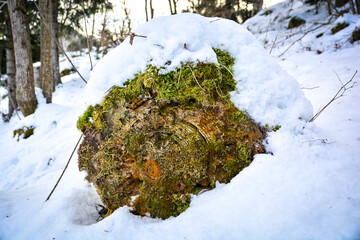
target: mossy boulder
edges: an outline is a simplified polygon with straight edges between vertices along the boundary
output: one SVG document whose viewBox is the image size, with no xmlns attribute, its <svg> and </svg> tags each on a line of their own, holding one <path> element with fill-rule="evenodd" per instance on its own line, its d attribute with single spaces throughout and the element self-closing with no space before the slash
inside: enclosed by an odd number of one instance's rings
<svg viewBox="0 0 360 240">
<path fill-rule="evenodd" d="M 13 131 L 13 136 L 14 138 L 17 134 L 17 141 L 19 141 L 21 136 L 23 136 L 23 139 L 27 139 L 28 138 L 34 134 L 34 131 L 35 127 L 33 126 L 24 126 L 24 127 L 17 129 Z"/>
<path fill-rule="evenodd" d="M 359 41 L 360 39 L 360 28 L 356 27 L 354 31 L 352 33 L 352 42 Z"/>
<path fill-rule="evenodd" d="M 306 23 L 307 22 L 303 19 L 299 17 L 295 16 L 291 18 L 288 24 L 288 29 L 290 29 L 298 27 Z"/>
<path fill-rule="evenodd" d="M 198 194 L 201 190 L 214 188 L 216 182 L 227 183 L 245 167 L 250 164 L 255 154 L 265 152 L 262 142 L 265 136 L 265 128 L 258 125 L 244 112 L 240 111 L 231 103 L 229 92 L 235 90 L 235 83 L 232 72 L 233 58 L 226 52 L 215 49 L 220 64 L 198 63 L 184 63 L 173 71 L 163 74 L 163 70 L 150 65 L 145 72 L 137 74 L 134 79 L 128 80 L 125 87 L 114 86 L 105 97 L 101 104 L 91 107 L 79 118 L 78 128 L 82 130 L 85 137 L 79 149 L 79 169 L 88 172 L 86 179 L 94 184 L 101 199 L 111 213 L 118 208 L 125 205 L 131 206 L 134 214 L 145 215 L 165 219 L 171 216 L 177 216 L 188 208 L 192 194 Z"/>
<path fill-rule="evenodd" d="M 333 34 L 335 34 L 340 31 L 344 29 L 350 25 L 346 22 L 341 22 L 343 23 L 337 23 L 337 25 L 335 27 L 331 28 L 332 35 Z"/>
</svg>

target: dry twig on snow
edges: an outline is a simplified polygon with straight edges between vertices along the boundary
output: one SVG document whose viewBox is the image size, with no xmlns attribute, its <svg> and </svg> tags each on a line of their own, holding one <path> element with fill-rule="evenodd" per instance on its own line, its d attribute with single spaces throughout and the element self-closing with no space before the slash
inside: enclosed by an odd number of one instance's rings
<svg viewBox="0 0 360 240">
<path fill-rule="evenodd" d="M 331 103 L 341 97 L 343 97 L 346 91 L 356 86 L 357 82 L 353 82 L 353 80 L 356 74 L 357 74 L 357 69 L 349 81 L 344 84 L 343 83 L 336 72 L 334 71 L 337 76 L 339 81 L 342 85 L 342 86 L 330 101 L 321 109 L 315 114 L 309 122 L 313 122 Z"/>
</svg>

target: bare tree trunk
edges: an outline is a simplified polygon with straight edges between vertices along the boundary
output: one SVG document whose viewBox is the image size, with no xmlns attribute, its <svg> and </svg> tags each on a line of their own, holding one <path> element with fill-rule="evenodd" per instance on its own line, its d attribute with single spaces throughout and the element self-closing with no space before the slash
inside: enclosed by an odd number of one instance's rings
<svg viewBox="0 0 360 240">
<path fill-rule="evenodd" d="M 150 0 L 150 7 L 151 19 L 155 18 L 154 17 L 154 10 L 152 6 L 152 0 Z"/>
<path fill-rule="evenodd" d="M 350 0 L 349 3 L 350 3 L 350 7 L 352 14 L 356 14 L 354 6 L 354 4 L 353 0 Z"/>
<path fill-rule="evenodd" d="M 53 86 L 53 90 L 54 92 L 56 86 L 61 83 L 60 73 L 59 64 L 59 49 L 56 43 L 58 39 L 58 30 L 59 32 L 58 23 L 58 14 L 59 0 L 52 0 L 50 1 L 51 11 L 52 30 L 54 38 L 56 39 L 52 38 L 51 46 L 52 50 L 52 54 L 53 76 L 53 81 L 54 79 Z"/>
<path fill-rule="evenodd" d="M 328 14 L 331 15 L 332 14 L 331 7 L 331 0 L 327 0 L 327 2 Z"/>
<path fill-rule="evenodd" d="M 148 21 L 148 12 L 147 7 L 148 3 L 147 5 L 147 0 L 145 0 L 145 9 L 146 17 L 146 21 Z"/>
<path fill-rule="evenodd" d="M 51 18 L 50 0 L 40 0 L 39 3 L 41 12 L 43 16 L 40 22 L 41 24 L 41 53 L 40 57 L 41 61 L 41 74 L 40 74 L 43 93 L 47 103 L 52 103 L 53 81 L 52 55 L 52 43 L 51 34 L 47 28 L 52 29 Z"/>
<path fill-rule="evenodd" d="M 173 0 L 173 14 L 177 14 L 177 0 Z"/>
<path fill-rule="evenodd" d="M 16 66 L 16 99 L 22 113 L 25 116 L 32 114 L 36 110 L 37 102 L 34 86 L 34 81 L 33 64 L 31 50 L 30 37 L 30 33 L 28 21 L 26 14 L 27 11 L 25 7 L 24 1 L 20 0 L 9 0 L 8 5 L 11 22 L 12 31 Z"/>
<path fill-rule="evenodd" d="M 355 0 L 356 9 L 356 13 L 359 14 L 360 14 L 360 0 Z"/>
<path fill-rule="evenodd" d="M 9 120 L 12 116 L 15 109 L 16 111 L 17 106 L 16 97 L 16 83 L 15 74 L 16 76 L 15 57 L 12 36 L 11 23 L 9 13 L 6 8 L 5 10 L 4 8 L 5 26 L 5 32 L 6 42 L 5 46 L 6 54 L 6 70 L 8 86 L 8 91 L 9 103 L 8 107 L 9 111 L 8 114 L 8 118 Z"/>
<path fill-rule="evenodd" d="M 168 0 L 170 9 L 170 14 L 173 15 L 172 5 L 171 0 Z"/>
</svg>

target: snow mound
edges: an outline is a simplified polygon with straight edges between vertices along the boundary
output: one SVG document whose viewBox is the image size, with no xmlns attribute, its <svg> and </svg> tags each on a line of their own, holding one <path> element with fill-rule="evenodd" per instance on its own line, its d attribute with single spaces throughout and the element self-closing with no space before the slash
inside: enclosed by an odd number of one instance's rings
<svg viewBox="0 0 360 240">
<path fill-rule="evenodd" d="M 227 184 L 217 184 L 215 189 L 192 197 L 190 207 L 176 218 L 170 218 L 164 221 L 131 215 L 128 207 L 119 208 L 110 216 L 97 223 L 97 204 L 101 203 L 94 188 L 84 180 L 85 173 L 79 171 L 75 155 L 57 188 L 49 201 L 44 201 L 59 177 L 80 134 L 76 129 L 76 121 L 84 107 L 81 96 L 84 92 L 82 80 L 74 74 L 62 78 L 63 85 L 59 86 L 54 94 L 54 104 L 45 104 L 42 98 L 35 114 L 19 120 L 14 116 L 9 123 L 0 122 L 0 239 L 180 239 L 352 239 L 360 239 L 360 187 L 359 136 L 360 116 L 358 112 L 359 88 L 349 92 L 348 101 L 334 105 L 318 119 L 330 112 L 334 114 L 324 118 L 323 122 L 330 122 L 335 135 L 349 139 L 349 134 L 342 135 L 345 130 L 354 132 L 353 148 L 338 139 L 329 137 L 329 129 L 305 122 L 311 114 L 311 107 L 300 91 L 298 84 L 265 53 L 262 47 L 244 27 L 223 19 L 211 19 L 189 14 L 155 19 L 140 27 L 136 33 L 148 38 L 135 37 L 132 47 L 128 39 L 96 65 L 85 91 L 88 104 L 98 103 L 111 85 L 119 85 L 139 71 L 143 71 L 152 58 L 152 64 L 161 66 L 168 62 L 164 71 L 172 70 L 182 61 L 200 61 L 217 62 L 212 47 L 229 51 L 236 59 L 234 68 L 238 91 L 232 93 L 232 99 L 236 106 L 249 112 L 256 121 L 271 125 L 280 124 L 281 128 L 275 132 L 269 132 L 264 143 L 269 154 L 258 154 L 252 163 Z M 335 76 L 333 80 L 320 62 L 330 63 L 338 73 L 347 80 L 359 66 L 359 45 L 346 49 L 317 55 L 295 46 L 285 56 L 301 67 L 293 66 L 287 61 L 282 61 L 292 75 L 303 84 L 319 84 L 322 91 L 324 86 L 333 86 L 330 90 L 337 92 L 338 87 L 330 82 L 339 83 Z M 34 125 L 36 129 L 32 137 L 18 141 L 12 137 L 12 130 L 25 125 Z M 81 56 L 74 65 L 88 71 L 83 74 L 86 78 L 90 68 L 87 56 Z M 328 95 L 314 91 L 307 95 L 316 103 L 315 95 L 323 97 L 328 101 Z M 333 121 L 337 113 L 344 115 L 342 121 Z M 291 3 L 281 10 L 284 14 L 290 11 Z M 269 21 L 264 21 L 258 28 L 263 29 L 269 25 Z M 279 37 L 283 36 L 284 31 L 280 30 Z M 348 119 L 350 107 L 353 112 Z"/>
<path fill-rule="evenodd" d="M 216 55 L 212 48 L 218 48 L 228 51 L 236 60 L 234 67 L 234 76 L 237 81 L 237 91 L 232 93 L 232 100 L 239 109 L 247 111 L 255 120 L 262 124 L 292 126 L 297 125 L 298 119 L 309 120 L 312 115 L 312 106 L 302 93 L 297 82 L 278 66 L 265 52 L 261 46 L 248 30 L 232 21 L 223 19 L 212 19 L 193 14 L 186 13 L 168 17 L 161 17 L 153 20 L 141 26 L 135 33 L 140 37 L 135 37 L 132 46 L 128 38 L 118 47 L 105 56 L 96 66 L 86 87 L 87 100 L 89 104 L 98 103 L 108 89 L 115 85 L 121 86 L 126 80 L 134 77 L 136 73 L 144 71 L 148 63 L 160 67 L 166 66 L 164 71 L 170 71 L 181 65 L 183 61 L 217 63 Z"/>
</svg>

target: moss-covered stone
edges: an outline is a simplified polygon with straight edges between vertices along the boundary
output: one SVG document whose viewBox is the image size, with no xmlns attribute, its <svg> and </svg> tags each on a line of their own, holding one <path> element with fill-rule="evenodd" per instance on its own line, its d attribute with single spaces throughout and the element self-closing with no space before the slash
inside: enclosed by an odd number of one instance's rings
<svg viewBox="0 0 360 240">
<path fill-rule="evenodd" d="M 75 69 L 73 68 L 69 69 L 66 69 L 62 70 L 60 74 L 62 78 L 64 76 L 70 75 L 70 74 L 75 72 Z"/>
<path fill-rule="evenodd" d="M 360 40 L 360 28 L 358 28 L 356 27 L 354 31 L 352 33 L 352 41 L 354 42 Z"/>
<path fill-rule="evenodd" d="M 219 64 L 199 63 L 183 63 L 179 68 L 167 73 L 162 73 L 162 69 L 149 65 L 145 72 L 137 74 L 134 79 L 127 80 L 126 87 L 114 86 L 105 97 L 101 105 L 89 107 L 79 119 L 77 127 L 84 132 L 85 137 L 79 149 L 79 169 L 88 172 L 87 179 L 95 184 L 100 197 L 111 213 L 119 207 L 126 205 L 132 206 L 135 214 L 144 215 L 148 213 L 152 216 L 164 219 L 172 216 L 176 216 L 187 209 L 191 199 L 190 194 L 196 194 L 203 189 L 214 189 L 216 181 L 227 183 L 245 167 L 251 163 L 254 154 L 264 151 L 262 140 L 265 135 L 264 129 L 253 122 L 247 114 L 236 109 L 230 101 L 229 92 L 235 90 L 235 81 L 232 75 L 232 66 L 235 60 L 226 52 L 215 49 Z"/>
<path fill-rule="evenodd" d="M 17 129 L 13 131 L 13 137 L 17 136 L 17 141 L 19 141 L 20 137 L 23 136 L 23 139 L 27 139 L 28 138 L 35 133 L 34 132 L 35 127 L 33 126 L 27 127 L 29 126 L 24 126 L 24 127 Z"/>
<path fill-rule="evenodd" d="M 337 23 L 337 25 L 335 27 L 331 28 L 332 35 L 333 34 L 335 34 L 340 31 L 349 26 L 350 25 L 346 22 L 341 22 L 343 23 Z"/>
<path fill-rule="evenodd" d="M 307 22 L 303 19 L 299 17 L 295 16 L 291 18 L 288 24 L 288 29 L 290 29 L 298 27 L 306 23 Z"/>
</svg>

